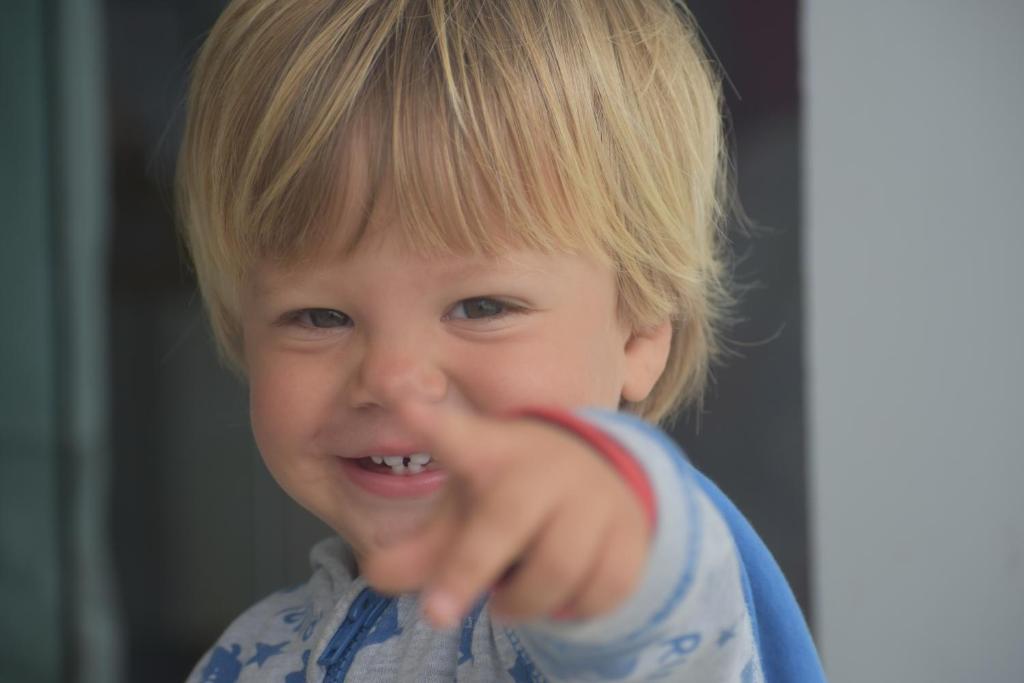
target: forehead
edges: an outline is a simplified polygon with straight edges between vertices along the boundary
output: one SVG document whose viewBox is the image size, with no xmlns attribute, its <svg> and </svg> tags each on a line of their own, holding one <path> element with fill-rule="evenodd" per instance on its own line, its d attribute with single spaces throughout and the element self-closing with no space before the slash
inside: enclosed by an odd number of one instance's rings
<svg viewBox="0 0 1024 683">
<path fill-rule="evenodd" d="M 403 301 L 412 301 L 422 295 L 430 297 L 436 293 L 480 289 L 474 294 L 499 294 L 488 289 L 536 294 L 561 292 L 561 297 L 578 296 L 597 305 L 607 299 L 603 294 L 615 291 L 613 270 L 599 260 L 582 254 L 560 253 L 549 254 L 522 248 L 510 248 L 499 255 L 461 254 L 427 255 L 393 239 L 396 231 L 383 227 L 368 233 L 357 247 L 344 255 L 325 251 L 316 258 L 288 265 L 267 261 L 258 262 L 250 273 L 244 297 L 250 303 L 289 300 L 301 294 L 321 296 L 343 293 L 347 296 L 368 297 L 368 301 L 379 301 L 383 292 L 398 293 Z"/>
<path fill-rule="evenodd" d="M 366 241 L 385 233 L 415 252 L 438 257 L 449 255 L 496 257 L 521 248 L 549 253 L 581 251 L 603 259 L 605 250 L 598 249 L 599 231 L 593 222 L 574 221 L 552 159 L 533 172 L 506 164 L 504 169 L 492 168 L 448 137 L 445 121 L 427 115 L 418 121 L 424 127 L 418 135 L 405 138 L 410 147 L 398 151 L 385 123 L 375 122 L 368 112 L 346 127 L 340 137 L 335 162 L 321 185 L 329 186 L 331 195 L 314 231 L 315 238 L 290 255 L 269 254 L 289 263 L 346 256 Z"/>
</svg>

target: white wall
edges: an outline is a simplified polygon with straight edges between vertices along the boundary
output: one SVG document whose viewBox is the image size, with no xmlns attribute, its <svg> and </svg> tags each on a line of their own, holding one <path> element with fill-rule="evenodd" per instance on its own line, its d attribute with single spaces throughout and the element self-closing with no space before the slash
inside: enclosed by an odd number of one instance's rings
<svg viewBox="0 0 1024 683">
<path fill-rule="evenodd" d="M 818 639 L 832 683 L 954 681 L 1019 683 L 1024 680 L 1024 276 L 1024 0 L 804 0 L 802 33 L 805 130 L 805 274 L 808 306 L 814 597 Z"/>
</svg>

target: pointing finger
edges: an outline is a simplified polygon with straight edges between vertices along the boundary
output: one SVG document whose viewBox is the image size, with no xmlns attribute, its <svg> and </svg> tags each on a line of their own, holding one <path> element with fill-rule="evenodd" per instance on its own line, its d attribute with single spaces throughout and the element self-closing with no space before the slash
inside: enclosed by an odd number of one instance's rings
<svg viewBox="0 0 1024 683">
<path fill-rule="evenodd" d="M 399 403 L 395 410 L 406 427 L 423 441 L 432 456 L 450 472 L 457 475 L 472 473 L 481 453 L 486 452 L 490 441 L 494 438 L 491 430 L 481 429 L 482 422 L 488 419 L 465 410 L 413 400 Z"/>
<path fill-rule="evenodd" d="M 517 491 L 506 489 L 494 490 L 494 496 L 488 499 L 462 527 L 453 545 L 448 547 L 424 596 L 424 610 L 428 618 L 438 627 L 451 627 L 466 612 L 479 595 L 493 586 L 521 555 L 548 516 L 551 506 L 543 503 L 517 508 L 516 503 L 522 500 L 522 490 Z"/>
</svg>

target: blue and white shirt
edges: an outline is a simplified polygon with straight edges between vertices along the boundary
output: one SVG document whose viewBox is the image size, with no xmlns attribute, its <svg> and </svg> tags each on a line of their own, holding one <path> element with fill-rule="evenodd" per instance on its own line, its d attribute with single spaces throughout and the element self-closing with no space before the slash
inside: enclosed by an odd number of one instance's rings
<svg viewBox="0 0 1024 683">
<path fill-rule="evenodd" d="M 377 594 L 359 577 L 352 552 L 339 537 L 322 541 L 311 552 L 313 573 L 307 584 L 269 596 L 238 617 L 192 672 L 187 683 L 239 683 L 272 681 L 285 683 L 398 682 L 687 681 L 706 683 L 814 683 L 825 680 L 807 625 L 777 564 L 745 519 L 715 486 L 692 467 L 674 443 L 662 431 L 632 416 L 588 409 L 578 414 L 620 444 L 643 468 L 653 492 L 657 519 L 644 577 L 634 594 L 613 613 L 588 621 L 545 621 L 511 628 L 491 621 L 486 601 L 479 603 L 456 630 L 435 631 L 422 618 L 416 594 L 392 598 Z"/>
</svg>

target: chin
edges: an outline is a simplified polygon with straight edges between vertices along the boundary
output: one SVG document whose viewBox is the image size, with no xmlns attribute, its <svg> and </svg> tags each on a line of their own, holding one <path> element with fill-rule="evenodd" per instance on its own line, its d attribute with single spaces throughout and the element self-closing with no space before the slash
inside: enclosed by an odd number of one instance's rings
<svg viewBox="0 0 1024 683">
<path fill-rule="evenodd" d="M 334 523 L 329 519 L 320 518 L 349 544 L 359 555 L 401 540 L 402 538 L 420 531 L 430 518 L 430 507 L 416 509 L 410 508 L 395 510 L 382 511 L 372 515 L 372 519 L 361 520 L 357 525 L 338 523 Z"/>
</svg>

